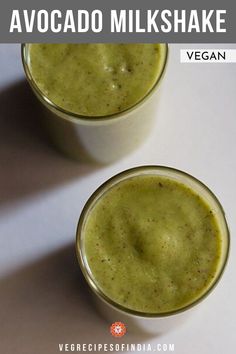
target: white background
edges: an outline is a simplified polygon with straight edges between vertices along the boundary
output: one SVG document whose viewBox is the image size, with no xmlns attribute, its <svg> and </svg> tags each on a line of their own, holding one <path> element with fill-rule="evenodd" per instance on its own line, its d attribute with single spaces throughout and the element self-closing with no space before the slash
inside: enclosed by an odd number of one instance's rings
<svg viewBox="0 0 236 354">
<path fill-rule="evenodd" d="M 180 48 L 236 48 L 236 45 L 171 45 L 169 63 L 162 89 L 162 95 L 158 112 L 156 129 L 145 144 L 133 154 L 110 166 L 96 167 L 77 163 L 62 156 L 48 145 L 37 124 L 37 104 L 25 81 L 21 63 L 19 45 L 2 45 L 0 47 L 0 276 L 0 352 L 4 354 L 58 354 L 58 343 L 175 343 L 175 354 L 230 354 L 235 351 L 236 305 L 236 252 L 234 239 L 236 230 L 236 64 L 180 64 Z M 228 219 L 232 237 L 231 252 L 228 266 L 220 283 L 205 303 L 200 304 L 196 312 L 180 327 L 159 337 L 141 337 L 128 332 L 124 338 L 116 340 L 110 337 L 108 324 L 96 313 L 76 262 L 74 252 L 75 231 L 80 212 L 86 200 L 97 187 L 108 178 L 122 170 L 142 164 L 160 164 L 176 167 L 192 174 L 208 185 L 218 197 L 223 205 Z"/>
</svg>

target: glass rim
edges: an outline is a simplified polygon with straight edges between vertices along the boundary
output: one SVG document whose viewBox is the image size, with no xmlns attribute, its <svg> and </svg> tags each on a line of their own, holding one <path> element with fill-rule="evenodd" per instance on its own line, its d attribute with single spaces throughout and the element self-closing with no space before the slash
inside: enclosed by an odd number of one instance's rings
<svg viewBox="0 0 236 354">
<path fill-rule="evenodd" d="M 103 121 L 114 120 L 117 118 L 122 118 L 124 115 L 129 113 L 140 106 L 156 91 L 160 84 L 163 78 L 165 73 L 169 55 L 169 48 L 168 43 L 159 43 L 165 46 L 165 50 L 163 64 L 159 75 L 157 78 L 155 83 L 149 91 L 140 100 L 130 107 L 120 112 L 114 113 L 109 115 L 95 116 L 91 116 L 81 115 L 62 108 L 56 104 L 51 101 L 40 89 L 33 78 L 27 61 L 26 48 L 32 43 L 21 43 L 21 58 L 23 66 L 24 71 L 28 82 L 36 95 L 40 100 L 47 108 L 55 113 L 59 113 L 60 115 L 59 117 L 66 120 L 74 122 L 84 121 L 89 122 L 99 122 Z"/>
<path fill-rule="evenodd" d="M 162 318 L 182 313 L 194 307 L 208 296 L 216 286 L 221 278 L 225 269 L 229 257 L 230 243 L 230 233 L 224 210 L 220 202 L 214 193 L 202 182 L 190 174 L 175 168 L 159 165 L 145 165 L 131 168 L 123 171 L 111 177 L 102 184 L 94 191 L 85 204 L 80 215 L 77 227 L 76 236 L 76 256 L 82 272 L 87 282 L 93 293 L 106 303 L 117 310 L 136 317 L 151 318 Z M 225 228 L 226 235 L 225 235 L 227 243 L 225 253 L 222 257 L 223 260 L 221 265 L 219 265 L 219 272 L 208 288 L 197 298 L 190 303 L 178 309 L 159 313 L 151 313 L 133 310 L 117 303 L 106 295 L 103 292 L 96 283 L 89 273 L 88 268 L 85 261 L 86 257 L 81 246 L 82 244 L 82 233 L 83 235 L 82 227 L 90 207 L 95 200 L 103 195 L 110 186 L 115 185 L 120 182 L 122 177 L 127 176 L 127 180 L 134 173 L 146 171 L 153 171 L 155 170 L 160 170 L 168 172 L 172 172 L 189 179 L 196 183 L 206 191 L 208 195 L 210 195 L 219 209 Z"/>
</svg>

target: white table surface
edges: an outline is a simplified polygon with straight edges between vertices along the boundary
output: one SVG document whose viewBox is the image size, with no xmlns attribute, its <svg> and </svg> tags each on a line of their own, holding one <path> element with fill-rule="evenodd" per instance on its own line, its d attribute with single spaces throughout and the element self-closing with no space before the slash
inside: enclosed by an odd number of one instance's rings
<svg viewBox="0 0 236 354">
<path fill-rule="evenodd" d="M 58 343 L 156 343 L 175 343 L 175 354 L 230 354 L 235 352 L 236 306 L 236 252 L 234 239 L 236 232 L 236 64 L 179 64 L 179 48 L 203 48 L 203 45 L 171 45 L 169 63 L 164 82 L 156 129 L 146 143 L 131 155 L 112 165 L 100 168 L 74 162 L 62 156 L 47 144 L 36 124 L 37 104 L 25 82 L 21 62 L 19 45 L 8 45 L 0 44 L 0 276 L 0 354 L 59 354 Z M 75 258 L 73 245 L 78 217 L 86 200 L 103 181 L 122 170 L 142 164 L 159 164 L 171 166 L 187 171 L 206 183 L 215 193 L 223 204 L 229 223 L 232 239 L 231 252 L 228 266 L 220 283 L 207 301 L 202 303 L 190 319 L 180 327 L 160 337 L 142 337 L 128 332 L 122 340 L 111 338 L 107 325 L 94 309 L 89 297 L 86 285 L 81 277 Z M 236 45 L 204 45 L 207 47 L 236 48 Z"/>
</svg>

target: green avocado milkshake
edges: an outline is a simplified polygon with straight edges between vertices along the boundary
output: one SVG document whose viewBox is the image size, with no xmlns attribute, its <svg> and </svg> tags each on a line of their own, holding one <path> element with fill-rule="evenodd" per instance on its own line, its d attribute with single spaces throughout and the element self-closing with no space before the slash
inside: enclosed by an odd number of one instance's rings
<svg viewBox="0 0 236 354">
<path fill-rule="evenodd" d="M 163 43 L 159 44 L 109 44 L 22 44 L 22 60 L 27 79 L 33 91 L 43 106 L 42 115 L 42 120 L 47 133 L 53 144 L 69 156 L 80 161 L 87 161 L 105 164 L 118 160 L 134 150 L 143 143 L 153 129 L 157 114 L 157 110 L 160 93 L 160 84 L 164 75 L 168 56 L 168 45 Z"/>
<path fill-rule="evenodd" d="M 30 61 L 30 68 L 32 76 L 41 91 L 55 104 L 65 110 L 84 116 L 104 116 L 114 114 L 126 110 L 134 105 L 141 100 L 152 89 L 161 73 L 165 59 L 165 47 L 160 44 L 31 44 L 29 49 Z"/>
<path fill-rule="evenodd" d="M 222 243 L 222 231 L 215 211 L 201 195 L 187 185 L 173 178 L 150 173 L 143 175 L 132 176 L 115 184 L 104 192 L 92 206 L 83 222 L 81 232 L 83 236 L 83 245 L 82 249 L 90 275 L 98 288 L 106 297 L 124 308 L 140 313 L 159 314 L 171 312 L 181 309 L 198 300 L 211 286 L 217 278 L 224 254 Z"/>
</svg>

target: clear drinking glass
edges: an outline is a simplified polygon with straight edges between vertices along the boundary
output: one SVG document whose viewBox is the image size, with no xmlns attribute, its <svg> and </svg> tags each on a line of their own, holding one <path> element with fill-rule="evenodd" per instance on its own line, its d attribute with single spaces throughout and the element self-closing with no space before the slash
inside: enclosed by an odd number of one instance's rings
<svg viewBox="0 0 236 354">
<path fill-rule="evenodd" d="M 81 160 L 92 160 L 103 164 L 110 163 L 121 158 L 133 150 L 143 142 L 150 132 L 153 125 L 156 114 L 157 103 L 160 95 L 160 84 L 164 75 L 168 56 L 168 44 L 161 44 L 164 55 L 161 72 L 154 86 L 146 96 L 136 104 L 130 108 L 122 112 L 110 115 L 99 117 L 82 116 L 65 110 L 56 105 L 48 99 L 38 87 L 33 78 L 30 69 L 30 61 L 29 48 L 30 44 L 22 44 L 22 61 L 26 76 L 31 88 L 43 105 L 44 109 L 43 117 L 45 126 L 53 143 L 62 151 L 74 158 Z"/>
<path fill-rule="evenodd" d="M 169 329 L 182 321 L 186 316 L 187 310 L 193 309 L 200 302 L 207 297 L 216 285 L 221 277 L 227 261 L 229 252 L 229 246 L 230 240 L 229 231 L 224 211 L 220 203 L 214 194 L 201 182 L 187 173 L 172 168 L 161 166 L 142 166 L 125 171 L 111 178 L 102 185 L 94 192 L 85 205 L 80 217 L 77 230 L 76 243 L 76 247 L 77 257 L 82 271 L 86 280 L 92 291 L 95 300 L 105 317 L 112 321 L 121 321 L 128 323 L 129 327 L 149 332 L 161 332 Z M 84 243 L 85 236 L 84 231 L 84 227 L 92 209 L 108 190 L 120 182 L 133 177 L 143 175 L 150 175 L 163 176 L 179 182 L 187 186 L 205 200 L 213 212 L 217 219 L 221 237 L 222 245 L 221 257 L 219 263 L 215 276 L 201 295 L 190 304 L 180 309 L 158 314 L 137 312 L 118 304 L 104 294 L 97 284 L 89 267 L 86 258 Z"/>
</svg>

